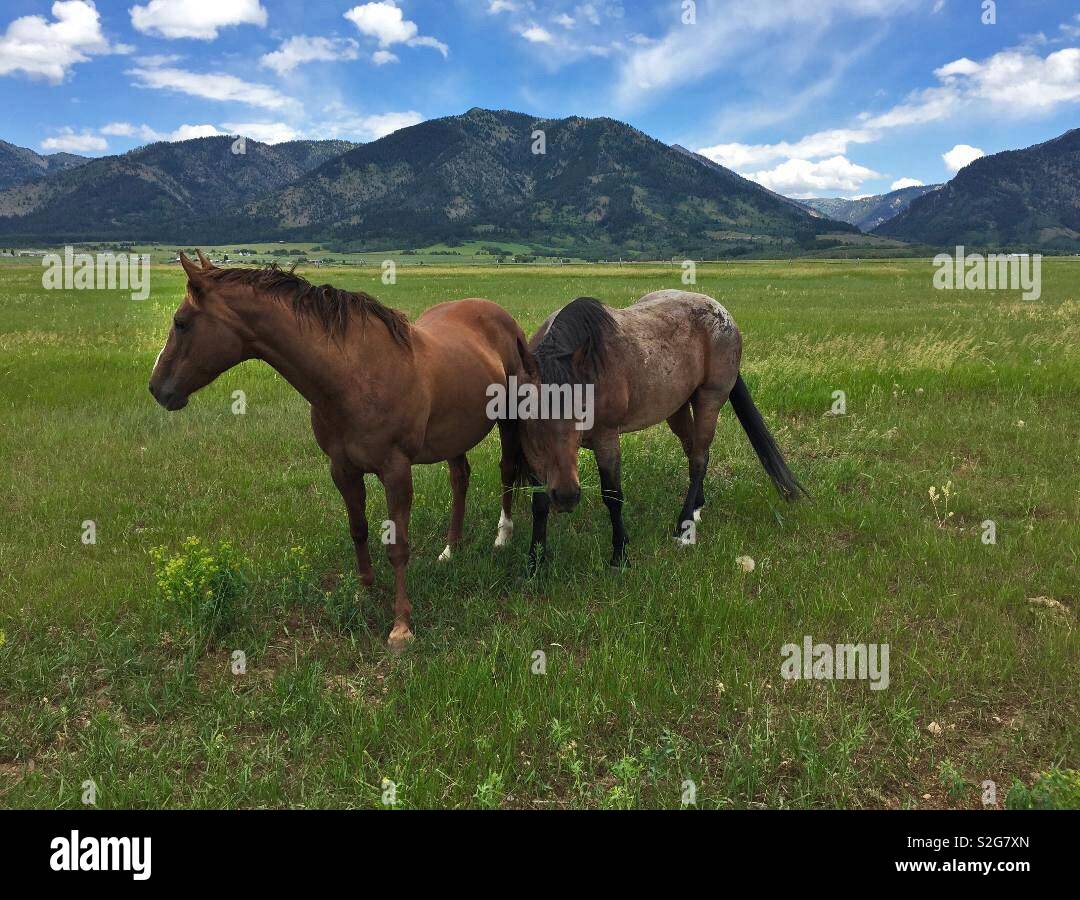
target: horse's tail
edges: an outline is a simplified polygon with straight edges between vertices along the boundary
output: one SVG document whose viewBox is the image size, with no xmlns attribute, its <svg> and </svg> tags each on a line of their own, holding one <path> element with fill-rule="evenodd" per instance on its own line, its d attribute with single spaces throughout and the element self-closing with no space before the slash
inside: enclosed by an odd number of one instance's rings
<svg viewBox="0 0 1080 900">
<path fill-rule="evenodd" d="M 780 451 L 752 399 L 744 381 L 739 374 L 729 397 L 731 405 L 739 421 L 747 435 L 763 467 L 772 480 L 782 497 L 790 502 L 797 500 L 800 493 L 809 497 L 808 492 L 798 481 L 787 465 Z"/>
</svg>

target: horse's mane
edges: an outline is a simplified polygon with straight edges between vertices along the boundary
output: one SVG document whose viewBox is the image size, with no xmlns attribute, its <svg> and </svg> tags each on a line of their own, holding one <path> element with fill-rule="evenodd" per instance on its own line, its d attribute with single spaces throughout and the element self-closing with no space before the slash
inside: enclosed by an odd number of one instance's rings
<svg viewBox="0 0 1080 900">
<path fill-rule="evenodd" d="M 607 342 L 616 326 L 612 316 L 599 300 L 589 297 L 578 297 L 557 313 L 547 332 L 537 344 L 534 351 L 540 372 L 540 379 L 542 384 L 577 384 L 584 378 L 593 378 L 603 369 L 606 361 Z M 580 364 L 575 372 L 572 356 L 581 350 Z"/>
<path fill-rule="evenodd" d="M 364 321 L 371 315 L 383 323 L 397 343 L 407 347 L 410 343 L 408 318 L 402 313 L 386 306 L 367 293 L 347 291 L 328 284 L 314 285 L 290 269 L 281 269 L 276 262 L 261 268 L 216 268 L 203 271 L 203 276 L 223 284 L 241 284 L 248 285 L 278 301 L 288 301 L 299 321 L 314 320 L 332 337 L 345 335 L 354 312 Z"/>
</svg>

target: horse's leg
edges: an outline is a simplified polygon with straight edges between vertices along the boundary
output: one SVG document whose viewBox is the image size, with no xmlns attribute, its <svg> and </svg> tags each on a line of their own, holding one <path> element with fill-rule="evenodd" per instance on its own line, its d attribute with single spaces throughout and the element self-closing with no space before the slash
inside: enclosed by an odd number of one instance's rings
<svg viewBox="0 0 1080 900">
<path fill-rule="evenodd" d="M 502 487 L 501 510 L 496 539 L 494 546 L 498 548 L 509 544 L 513 534 L 512 507 L 514 489 L 520 462 L 520 437 L 515 423 L 504 422 L 500 420 L 498 424 L 501 447 L 500 471 Z"/>
<path fill-rule="evenodd" d="M 530 483 L 533 490 L 531 503 L 533 523 L 528 562 L 528 572 L 530 576 L 535 575 L 540 565 L 546 558 L 546 548 L 547 522 L 550 509 L 550 500 L 546 491 L 535 477 L 530 475 Z"/>
<path fill-rule="evenodd" d="M 598 439 L 594 437 L 593 446 L 599 472 L 602 496 L 603 501 L 609 512 L 612 530 L 612 539 L 613 549 L 610 564 L 613 568 L 621 568 L 629 565 L 626 548 L 628 541 L 622 519 L 622 512 L 624 499 L 621 484 L 621 458 L 618 432 L 614 432 Z"/>
<path fill-rule="evenodd" d="M 692 543 L 693 529 L 685 523 L 692 523 L 698 497 L 701 493 L 709 459 L 709 451 L 715 435 L 716 424 L 720 409 L 727 398 L 727 394 L 702 386 L 695 391 L 691 398 L 693 412 L 692 445 L 690 456 L 690 487 L 675 528 L 675 538 L 684 544 Z"/>
<path fill-rule="evenodd" d="M 453 502 L 451 518 L 446 547 L 439 557 L 440 562 L 451 559 L 453 549 L 457 548 L 461 541 L 466 503 L 466 497 L 471 471 L 466 455 L 463 454 L 448 461 Z"/>
<path fill-rule="evenodd" d="M 689 464 L 693 454 L 694 428 L 694 420 L 689 400 L 677 412 L 667 419 L 668 425 L 679 439 Z M 700 521 L 700 508 L 705 504 L 703 483 L 693 500 L 693 518 L 695 522 Z"/>
<path fill-rule="evenodd" d="M 331 461 L 331 475 L 345 503 L 350 525 L 350 532 L 354 545 L 359 577 L 362 584 L 369 587 L 375 580 L 368 545 L 368 526 L 366 518 L 366 491 L 363 472 L 345 462 L 337 462 Z"/>
<path fill-rule="evenodd" d="M 399 455 L 378 474 L 385 488 L 389 518 L 394 527 L 388 547 L 388 556 L 394 570 L 395 584 L 394 624 L 389 636 L 388 645 L 391 651 L 400 652 L 413 638 L 411 623 L 411 607 L 406 588 L 406 569 L 409 559 L 408 527 L 413 493 L 411 465 L 408 459 Z"/>
</svg>

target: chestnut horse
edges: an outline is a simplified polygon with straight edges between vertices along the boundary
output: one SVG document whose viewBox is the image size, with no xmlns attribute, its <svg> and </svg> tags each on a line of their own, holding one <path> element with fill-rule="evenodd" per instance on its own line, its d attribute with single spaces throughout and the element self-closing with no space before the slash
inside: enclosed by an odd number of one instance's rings
<svg viewBox="0 0 1080 900">
<path fill-rule="evenodd" d="M 512 317 L 498 305 L 478 298 L 437 304 L 410 324 L 405 316 L 367 295 L 311 283 L 274 265 L 263 269 L 217 268 L 199 251 L 200 268 L 183 254 L 179 257 L 188 278 L 186 296 L 175 313 L 168 339 L 156 362 L 149 384 L 152 395 L 167 411 L 183 409 L 193 393 L 239 362 L 256 357 L 274 367 L 311 405 L 311 423 L 316 441 L 329 458 L 332 477 L 345 502 L 361 582 L 368 586 L 375 581 L 367 541 L 365 474 L 372 473 L 383 483 L 391 523 L 387 553 L 395 574 L 394 624 L 387 644 L 398 652 L 413 638 L 405 575 L 409 556 L 409 519 L 413 494 L 412 465 L 448 461 L 453 504 L 446 549 L 439 559 L 447 559 L 461 538 L 470 468 L 465 454 L 487 435 L 495 423 L 486 413 L 488 387 L 523 372 L 524 335 Z M 506 544 L 512 535 L 511 500 L 521 456 L 515 422 L 499 422 L 504 490 L 496 546 Z"/>
<path fill-rule="evenodd" d="M 534 571 L 545 547 L 548 510 L 569 511 L 579 502 L 578 450 L 581 445 L 593 451 L 599 471 L 602 498 L 609 512 L 613 535 L 612 567 L 626 566 L 628 541 L 622 518 L 620 434 L 647 428 L 665 420 L 679 439 L 689 461 L 690 486 L 676 522 L 675 538 L 683 544 L 692 543 L 704 498 L 704 480 L 719 411 L 728 400 L 765 469 L 783 497 L 791 502 L 805 491 L 788 468 L 740 376 L 741 334 L 729 314 L 717 301 L 705 295 L 678 290 L 662 290 L 648 294 L 626 309 L 608 308 L 594 298 L 580 297 L 549 317 L 532 338 L 525 362 L 532 384 L 592 389 L 594 407 L 588 429 L 569 416 L 522 420 L 521 443 L 533 483 L 547 486 L 533 491 L 533 531 L 529 566 Z"/>
</svg>

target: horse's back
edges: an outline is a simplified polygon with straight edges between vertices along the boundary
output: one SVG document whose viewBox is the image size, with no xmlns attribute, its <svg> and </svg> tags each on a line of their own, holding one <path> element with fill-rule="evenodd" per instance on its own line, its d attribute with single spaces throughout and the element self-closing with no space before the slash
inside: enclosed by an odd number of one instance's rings
<svg viewBox="0 0 1080 900">
<path fill-rule="evenodd" d="M 631 431 L 652 425 L 674 414 L 699 388 L 720 393 L 725 397 L 737 378 L 741 357 L 741 336 L 732 318 L 720 303 L 704 294 L 672 289 L 652 292 L 628 307 L 610 310 L 617 324 L 620 368 L 619 376 L 627 402 L 620 430 Z"/>
<path fill-rule="evenodd" d="M 526 339 L 511 315 L 499 305 L 485 299 L 471 298 L 437 304 L 426 311 L 413 323 L 415 355 L 418 373 L 428 400 L 429 415 L 423 449 L 418 453 L 417 462 L 430 462 L 449 458 L 471 449 L 495 424 L 487 415 L 490 385 L 505 384 L 510 375 L 525 375 L 519 349 Z"/>
<path fill-rule="evenodd" d="M 720 338 L 727 337 L 738 330 L 726 308 L 713 298 L 705 294 L 674 289 L 662 289 L 645 295 L 628 307 L 612 311 L 616 316 L 629 324 L 637 322 L 657 328 L 656 323 L 667 320 L 684 327 L 700 327 Z"/>
<path fill-rule="evenodd" d="M 524 345 L 526 338 L 520 327 L 507 310 L 491 301 L 479 297 L 439 303 L 426 311 L 415 321 L 414 326 L 440 343 L 455 344 L 462 350 L 484 345 L 497 351 L 501 358 L 516 354 L 519 339 Z"/>
</svg>

